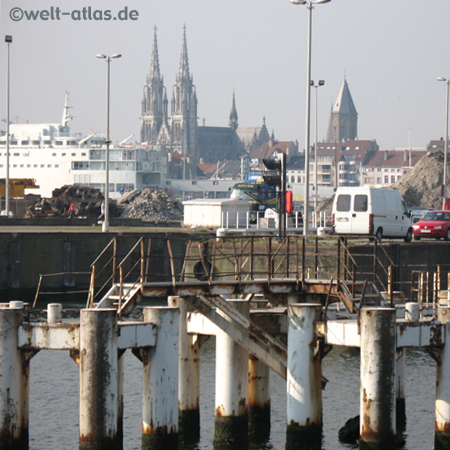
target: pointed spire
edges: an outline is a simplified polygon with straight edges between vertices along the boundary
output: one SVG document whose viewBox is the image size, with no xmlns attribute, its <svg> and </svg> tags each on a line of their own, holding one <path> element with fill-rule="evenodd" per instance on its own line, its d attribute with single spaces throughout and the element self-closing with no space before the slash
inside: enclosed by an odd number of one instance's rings
<svg viewBox="0 0 450 450">
<path fill-rule="evenodd" d="M 229 127 L 235 130 L 238 128 L 238 116 L 236 107 L 235 102 L 235 91 L 233 90 L 232 102 L 232 106 L 230 111 L 229 120 Z"/>
<path fill-rule="evenodd" d="M 186 29 L 186 25 L 184 25 L 183 28 L 183 37 L 181 54 L 180 63 L 179 75 L 180 79 L 189 79 L 190 75 L 189 74 L 189 69 L 188 54 L 187 50 Z"/>
<path fill-rule="evenodd" d="M 352 97 L 349 90 L 346 78 L 344 78 L 339 94 L 333 109 L 333 113 L 350 114 L 357 114 L 357 112 L 353 102 Z"/>
<path fill-rule="evenodd" d="M 155 77 L 160 77 L 159 56 L 158 56 L 157 35 L 157 28 L 155 24 L 154 28 L 153 45 L 151 64 L 150 71 L 150 79 L 154 78 Z"/>
</svg>

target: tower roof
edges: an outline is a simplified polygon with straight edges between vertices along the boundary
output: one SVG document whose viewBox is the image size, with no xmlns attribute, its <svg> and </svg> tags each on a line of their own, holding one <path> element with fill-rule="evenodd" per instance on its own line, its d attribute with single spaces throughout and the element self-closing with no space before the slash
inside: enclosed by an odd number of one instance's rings
<svg viewBox="0 0 450 450">
<path fill-rule="evenodd" d="M 179 79 L 187 79 L 187 81 L 190 77 L 189 70 L 188 53 L 187 49 L 186 30 L 186 25 L 184 25 L 183 30 L 183 35 L 182 46 L 180 62 L 179 75 Z"/>
<path fill-rule="evenodd" d="M 332 112 L 335 113 L 346 114 L 357 115 L 357 112 L 353 102 L 352 97 L 350 93 L 346 79 L 344 78 L 338 97 L 334 105 Z"/>
<path fill-rule="evenodd" d="M 157 37 L 157 27 L 155 26 L 154 28 L 153 45 L 151 64 L 150 71 L 150 79 L 155 77 L 159 78 L 160 76 L 159 58 L 158 54 Z"/>
</svg>

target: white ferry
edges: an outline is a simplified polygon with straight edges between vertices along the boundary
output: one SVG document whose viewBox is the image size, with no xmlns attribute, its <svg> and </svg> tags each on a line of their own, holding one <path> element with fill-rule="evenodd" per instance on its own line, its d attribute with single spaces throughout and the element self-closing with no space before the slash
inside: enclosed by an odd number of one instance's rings
<svg viewBox="0 0 450 450">
<path fill-rule="evenodd" d="M 52 191 L 65 185 L 76 185 L 96 188 L 104 192 L 105 180 L 106 136 L 94 133 L 84 136 L 80 133 L 72 133 L 67 123 L 73 118 L 69 115 L 68 92 L 66 92 L 63 116 L 60 124 L 10 124 L 9 131 L 10 136 L 9 155 L 9 178 L 33 178 L 39 187 L 31 192 L 46 197 L 51 197 Z M 167 157 L 165 153 L 139 145 L 126 144 L 134 136 L 131 136 L 114 146 L 110 144 L 109 155 L 109 190 L 111 199 L 137 188 L 161 186 L 163 177 L 167 174 Z M 6 178 L 6 133 L 0 133 L 0 178 Z"/>
</svg>

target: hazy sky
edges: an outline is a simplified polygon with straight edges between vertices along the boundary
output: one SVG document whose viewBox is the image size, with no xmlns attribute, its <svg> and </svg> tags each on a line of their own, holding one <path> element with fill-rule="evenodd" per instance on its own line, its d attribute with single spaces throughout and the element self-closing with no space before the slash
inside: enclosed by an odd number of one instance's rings
<svg viewBox="0 0 450 450">
<path fill-rule="evenodd" d="M 53 123 L 61 120 L 65 91 L 70 91 L 71 113 L 76 116 L 71 125 L 73 131 L 105 133 L 106 115 L 106 62 L 95 58 L 95 53 L 122 54 L 122 58 L 111 61 L 111 138 L 118 142 L 133 133 L 138 140 L 142 92 L 151 61 L 153 27 L 157 25 L 160 66 L 170 99 L 179 65 L 183 28 L 186 24 L 190 68 L 197 89 L 199 125 L 204 118 L 207 126 L 227 126 L 234 88 L 240 126 L 260 126 L 265 115 L 268 129 L 280 140 L 300 140 L 300 148 L 304 148 L 308 9 L 285 0 L 87 0 L 82 2 L 73 0 L 1 0 L 0 83 L 0 120 L 6 117 L 6 46 L 3 35 L 12 34 L 10 120 Z M 332 0 L 330 4 L 316 5 L 313 11 L 312 79 L 325 79 L 326 85 L 319 89 L 318 139 L 325 139 L 331 105 L 335 101 L 345 75 L 359 116 L 358 127 L 359 139 L 376 139 L 382 150 L 409 146 L 409 128 L 413 147 L 424 146 L 432 139 L 438 139 L 445 134 L 446 83 L 436 81 L 437 76 L 450 77 L 450 0 L 376 0 Z M 83 20 L 83 6 L 96 10 L 110 10 L 113 17 L 127 6 L 137 20 L 87 20 Z M 31 11 L 43 11 L 48 20 L 26 20 Z M 51 7 L 60 7 L 60 20 L 51 20 Z M 312 120 L 315 105 L 312 91 Z M 0 129 L 5 129 L 5 123 L 0 121 Z"/>
</svg>

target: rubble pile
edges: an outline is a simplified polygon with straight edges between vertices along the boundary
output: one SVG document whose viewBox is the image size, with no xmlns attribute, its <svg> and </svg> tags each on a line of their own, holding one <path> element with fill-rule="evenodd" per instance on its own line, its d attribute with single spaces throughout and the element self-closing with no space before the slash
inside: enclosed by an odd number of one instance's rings
<svg viewBox="0 0 450 450">
<path fill-rule="evenodd" d="M 182 220 L 183 216 L 183 208 L 181 202 L 171 197 L 163 190 L 155 188 L 146 188 L 142 190 L 137 189 L 125 195 L 118 200 L 117 204 L 123 207 L 122 218 L 137 218 L 149 222 L 154 222 L 177 221 Z"/>
<path fill-rule="evenodd" d="M 75 207 L 73 217 L 99 217 L 101 209 L 101 204 L 104 199 L 103 195 L 98 189 L 66 185 L 52 192 L 52 198 L 43 198 L 32 203 L 27 209 L 27 213 L 25 217 L 68 217 L 71 215 L 69 211 L 70 205 L 73 203 Z"/>
<path fill-rule="evenodd" d="M 418 207 L 432 209 L 442 209 L 441 187 L 443 180 L 443 170 L 444 154 L 440 151 L 436 151 L 428 154 L 417 163 L 414 168 L 404 175 L 398 182 L 390 187 L 399 190 L 409 207 Z M 449 183 L 448 174 L 447 172 L 447 184 Z"/>
</svg>

